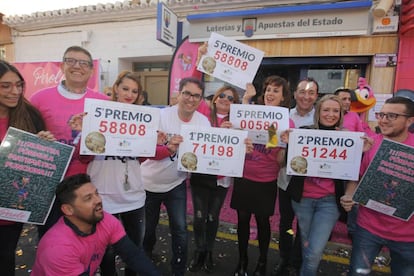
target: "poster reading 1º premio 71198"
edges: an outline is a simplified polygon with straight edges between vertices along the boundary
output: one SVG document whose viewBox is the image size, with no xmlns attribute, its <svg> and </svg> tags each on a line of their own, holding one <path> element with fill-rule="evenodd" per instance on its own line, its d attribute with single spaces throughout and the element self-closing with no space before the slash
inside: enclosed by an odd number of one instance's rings
<svg viewBox="0 0 414 276">
<path fill-rule="evenodd" d="M 20 222 L 24 222 L 36 224 L 44 224 L 50 211 L 52 204 L 54 200 L 56 187 L 65 174 L 73 153 L 73 147 L 57 142 L 52 142 L 44 140 L 33 134 L 14 128 L 9 128 L 7 133 L 0 146 L 0 219 Z"/>
</svg>

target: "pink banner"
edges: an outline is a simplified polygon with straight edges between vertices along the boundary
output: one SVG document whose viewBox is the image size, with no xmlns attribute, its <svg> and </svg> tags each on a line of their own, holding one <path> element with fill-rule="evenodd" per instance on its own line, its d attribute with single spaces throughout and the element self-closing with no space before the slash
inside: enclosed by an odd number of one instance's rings
<svg viewBox="0 0 414 276">
<path fill-rule="evenodd" d="M 64 77 L 63 73 L 60 68 L 61 62 L 18 62 L 13 64 L 20 72 L 23 76 L 26 82 L 25 97 L 28 98 L 33 94 L 39 90 L 44 88 L 58 85 Z M 93 74 L 88 83 L 88 87 L 96 91 L 99 91 L 99 61 L 94 59 L 94 70 Z"/>
<path fill-rule="evenodd" d="M 187 36 L 177 48 L 174 54 L 170 70 L 169 83 L 170 81 L 169 90 L 170 95 L 175 92 L 178 92 L 179 88 L 179 83 L 182 78 L 191 77 L 195 77 L 201 79 L 202 73 L 197 70 L 196 62 L 197 58 L 197 54 L 199 45 L 198 43 L 190 43 Z"/>
</svg>

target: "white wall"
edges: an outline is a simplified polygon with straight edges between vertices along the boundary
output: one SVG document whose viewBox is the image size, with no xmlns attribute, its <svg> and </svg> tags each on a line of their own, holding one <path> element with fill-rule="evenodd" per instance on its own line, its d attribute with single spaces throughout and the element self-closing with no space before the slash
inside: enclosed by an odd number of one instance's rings
<svg viewBox="0 0 414 276">
<path fill-rule="evenodd" d="M 156 19 L 148 19 L 146 20 L 123 22 L 115 22 L 65 27 L 48 29 L 44 30 L 14 33 L 15 58 L 15 62 L 60 61 L 66 48 L 73 45 L 78 45 L 82 46 L 90 51 L 94 59 L 99 59 L 101 62 L 101 71 L 104 77 L 109 79 L 104 80 L 102 85 L 112 85 L 119 71 L 132 69 L 132 62 L 139 62 L 170 61 L 174 50 L 156 39 Z M 89 42 L 84 42 L 86 36 L 86 32 L 90 32 Z"/>
</svg>

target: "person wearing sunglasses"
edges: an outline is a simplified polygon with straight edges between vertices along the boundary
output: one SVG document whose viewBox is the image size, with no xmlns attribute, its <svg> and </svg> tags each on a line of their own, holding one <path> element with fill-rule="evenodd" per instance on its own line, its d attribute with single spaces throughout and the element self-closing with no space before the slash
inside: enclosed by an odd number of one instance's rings
<svg viewBox="0 0 414 276">
<path fill-rule="evenodd" d="M 376 256 L 385 245 L 389 250 L 391 258 L 391 275 L 414 275 L 414 216 L 412 216 L 406 221 L 384 214 L 368 208 L 363 205 L 359 205 L 357 219 L 357 226 L 353 236 L 351 261 L 348 276 L 361 275 L 361 271 L 365 275 L 369 275 Z M 410 125 L 414 123 L 414 102 L 407 98 L 398 96 L 386 100 L 380 112 L 375 113 L 381 133 L 373 136 L 374 144 L 363 156 L 360 169 L 360 178 L 365 173 L 369 165 L 377 153 L 383 139 L 388 139 L 400 143 L 414 147 L 414 135 L 408 131 Z M 355 203 L 352 199 L 359 181 L 349 181 L 346 188 L 345 195 L 341 197 L 341 203 L 346 211 L 350 211 Z M 390 175 L 389 181 L 398 180 Z M 381 182 L 377 185 L 383 185 Z"/>
<path fill-rule="evenodd" d="M 73 115 L 82 113 L 84 110 L 84 102 L 86 98 L 91 98 L 107 100 L 109 98 L 102 93 L 95 92 L 86 86 L 94 71 L 92 57 L 89 51 L 79 46 L 71 46 L 65 50 L 60 67 L 64 75 L 64 79 L 56 86 L 43 89 L 35 93 L 31 96 L 30 101 L 41 113 L 45 121 L 47 128 L 56 138 L 60 142 L 70 145 L 74 145 L 74 140 L 79 136 L 79 131 L 73 131 L 68 123 Z M 39 238 L 55 223 L 61 214 L 56 202 L 53 206 L 45 225 L 38 227 Z M 77 158 L 72 158 L 65 175 L 68 176 L 79 173 L 86 173 L 87 168 L 87 164 L 83 163 Z"/>
<path fill-rule="evenodd" d="M 239 256 L 239 262 L 234 273 L 235 276 L 243 276 L 247 275 L 248 260 L 248 244 L 250 233 L 250 220 L 252 215 L 255 215 L 258 233 L 259 251 L 260 251 L 255 270 L 253 275 L 257 276 L 266 275 L 267 265 L 267 258 L 271 235 L 270 218 L 274 213 L 278 187 L 277 182 L 279 171 L 284 160 L 284 154 L 285 150 L 281 147 L 267 148 L 266 145 L 258 144 L 253 144 L 255 150 L 250 154 L 246 155 L 244 166 L 243 177 L 234 179 L 234 183 L 230 206 L 237 211 L 237 228 Z M 262 93 L 259 97 L 259 101 L 264 103 L 267 106 L 273 106 L 288 107 L 290 98 L 288 82 L 280 76 L 273 75 L 268 77 L 264 80 Z M 251 99 L 256 95 L 256 90 L 251 83 L 243 97 L 243 103 L 249 103 Z M 294 123 L 290 119 L 290 127 L 294 128 Z"/>
<path fill-rule="evenodd" d="M 194 228 L 195 249 L 193 258 L 190 263 L 189 268 L 190 272 L 197 272 L 202 269 L 212 274 L 214 267 L 213 256 L 212 252 L 219 224 L 219 215 L 229 187 L 232 181 L 231 177 L 192 173 L 190 180 L 192 198 L 194 210 L 194 220 L 193 224 Z M 209 105 L 203 100 L 200 104 L 198 110 L 209 119 L 211 126 L 216 127 L 223 127 L 230 128 L 231 124 L 228 120 L 231 105 L 239 103 L 239 96 L 237 91 L 233 86 L 224 85 L 215 92 Z"/>
</svg>

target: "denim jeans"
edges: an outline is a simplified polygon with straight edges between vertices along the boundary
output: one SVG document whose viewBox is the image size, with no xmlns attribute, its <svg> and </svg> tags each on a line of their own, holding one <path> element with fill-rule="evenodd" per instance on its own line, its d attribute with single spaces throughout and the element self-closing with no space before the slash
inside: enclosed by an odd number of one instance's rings
<svg viewBox="0 0 414 276">
<path fill-rule="evenodd" d="M 391 263 L 391 271 L 393 276 L 410 276 L 414 275 L 414 242 L 400 242 L 384 239 L 371 233 L 358 225 L 357 224 L 356 229 L 353 235 L 352 250 L 350 269 L 349 276 L 368 275 L 371 273 L 371 268 L 376 256 L 377 256 L 383 246 L 387 246 L 390 251 Z"/>
<path fill-rule="evenodd" d="M 159 221 L 160 209 L 162 203 L 164 204 L 167 210 L 172 243 L 172 256 L 171 263 L 173 275 L 184 275 L 186 270 L 187 254 L 187 246 L 188 242 L 187 237 L 186 209 L 187 201 L 186 186 L 185 181 L 170 191 L 163 193 L 157 193 L 146 191 L 146 201 L 145 205 L 146 221 L 145 237 L 143 245 L 146 252 L 151 253 L 156 242 L 156 228 Z"/>
<path fill-rule="evenodd" d="M 333 195 L 316 199 L 310 198 L 302 198 L 300 202 L 296 202 L 292 200 L 292 205 L 298 220 L 301 231 L 302 245 L 302 254 L 303 260 L 301 268 L 300 275 L 305 276 L 310 276 L 317 275 L 318 267 L 323 254 L 324 249 L 329 239 L 331 232 L 335 225 L 340 215 L 336 202 L 335 196 Z"/>
<path fill-rule="evenodd" d="M 213 188 L 200 185 L 191 185 L 191 189 L 194 211 L 194 235 L 196 250 L 201 252 L 206 251 L 212 251 L 218 228 L 220 211 L 227 193 L 227 188 L 217 186 Z M 215 183 L 218 180 L 214 179 Z"/>
<path fill-rule="evenodd" d="M 117 214 L 114 214 L 114 216 L 121 220 L 122 223 L 129 238 L 139 247 L 141 247 L 143 243 L 145 232 L 145 206 L 138 209 Z M 101 273 L 103 276 L 110 275 L 110 276 L 115 275 L 116 270 L 115 263 L 115 253 L 112 247 L 108 247 L 105 253 L 101 262 Z M 128 268 L 128 265 L 125 269 L 125 276 L 129 276 L 136 275 L 136 273 Z"/>
<path fill-rule="evenodd" d="M 15 275 L 15 253 L 19 238 L 23 227 L 23 223 L 12 223 L 14 224 L 0 226 L 0 275 L 11 276 Z"/>
</svg>

